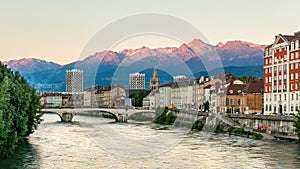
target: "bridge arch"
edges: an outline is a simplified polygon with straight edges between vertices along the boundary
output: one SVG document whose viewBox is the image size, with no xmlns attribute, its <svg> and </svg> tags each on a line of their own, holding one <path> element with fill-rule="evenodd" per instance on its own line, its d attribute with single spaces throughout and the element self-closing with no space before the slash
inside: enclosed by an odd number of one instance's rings
<svg viewBox="0 0 300 169">
<path fill-rule="evenodd" d="M 109 114 L 113 116 L 116 122 L 120 121 L 119 120 L 118 115 L 119 114 L 115 113 L 109 111 L 101 110 L 84 110 L 77 113 L 83 112 L 81 113 L 87 112 L 87 113 L 91 112 L 95 112 L 103 114 L 104 113 L 105 113 Z"/>
<path fill-rule="evenodd" d="M 61 114 L 56 111 L 52 111 L 46 110 L 48 111 L 43 111 L 44 115 L 45 113 L 50 114 L 55 114 L 59 116 L 61 120 L 61 121 L 65 121 L 64 120 L 62 116 L 62 114 Z"/>
</svg>

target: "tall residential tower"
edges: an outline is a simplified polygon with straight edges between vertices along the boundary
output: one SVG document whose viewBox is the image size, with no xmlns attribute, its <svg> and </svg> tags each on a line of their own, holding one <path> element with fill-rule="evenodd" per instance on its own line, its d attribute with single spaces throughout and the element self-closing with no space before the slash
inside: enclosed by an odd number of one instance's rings
<svg viewBox="0 0 300 169">
<path fill-rule="evenodd" d="M 130 76 L 130 89 L 145 89 L 145 74 L 141 73 L 140 73 L 136 72 L 138 73 L 131 73 Z"/>
<path fill-rule="evenodd" d="M 66 70 L 66 92 L 76 93 L 80 93 L 83 92 L 83 70 L 71 69 L 73 70 Z"/>
</svg>

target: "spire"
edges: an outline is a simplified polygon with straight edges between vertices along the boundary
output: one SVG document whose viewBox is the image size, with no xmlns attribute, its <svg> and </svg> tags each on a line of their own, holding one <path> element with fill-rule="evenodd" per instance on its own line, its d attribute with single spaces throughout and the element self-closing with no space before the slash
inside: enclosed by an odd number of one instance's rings
<svg viewBox="0 0 300 169">
<path fill-rule="evenodd" d="M 153 72 L 153 77 L 157 77 L 157 69 L 155 64 Z"/>
</svg>

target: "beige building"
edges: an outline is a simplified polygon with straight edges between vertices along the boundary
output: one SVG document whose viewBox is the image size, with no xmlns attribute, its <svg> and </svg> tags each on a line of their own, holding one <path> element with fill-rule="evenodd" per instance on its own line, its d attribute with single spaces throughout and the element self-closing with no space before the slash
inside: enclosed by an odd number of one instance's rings
<svg viewBox="0 0 300 169">
<path fill-rule="evenodd" d="M 178 78 L 178 76 L 173 78 L 177 80 L 174 83 L 174 84 L 171 89 L 171 104 L 172 104 L 178 108 L 183 109 L 189 109 L 194 108 L 194 103 L 195 105 L 194 98 L 194 78 L 182 76 L 183 77 Z"/>
<path fill-rule="evenodd" d="M 209 91 L 205 90 L 206 88 L 207 90 L 207 86 L 210 86 L 209 79 L 208 77 L 201 76 L 198 80 L 197 78 L 194 84 L 194 94 L 195 108 L 200 109 L 198 110 L 202 110 L 204 109 L 203 104 L 205 101 L 209 101 L 209 95 L 208 97 Z"/>
<path fill-rule="evenodd" d="M 160 94 L 159 101 L 159 106 L 162 107 L 167 107 L 171 105 L 171 88 L 173 84 L 174 83 L 170 83 L 160 86 L 159 91 L 159 96 Z"/>
</svg>

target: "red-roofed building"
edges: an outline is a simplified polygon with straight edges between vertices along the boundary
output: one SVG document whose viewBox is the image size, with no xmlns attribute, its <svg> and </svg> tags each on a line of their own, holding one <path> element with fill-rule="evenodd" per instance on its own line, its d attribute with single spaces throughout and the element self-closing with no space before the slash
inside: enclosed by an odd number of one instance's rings
<svg viewBox="0 0 300 169">
<path fill-rule="evenodd" d="M 285 113 L 292 113 L 296 114 L 299 105 L 300 83 L 300 43 L 300 32 L 296 32 L 294 35 L 284 35 L 280 34 L 276 36 L 274 43 L 270 45 L 265 48 L 264 61 L 264 110 L 265 114 L 278 113 L 280 114 Z"/>
<path fill-rule="evenodd" d="M 227 113 L 240 113 L 244 114 L 261 113 L 263 108 L 263 80 L 261 79 L 249 79 L 246 84 L 236 84 L 232 82 L 228 85 L 227 89 L 226 100 L 226 107 L 225 109 Z"/>
</svg>

